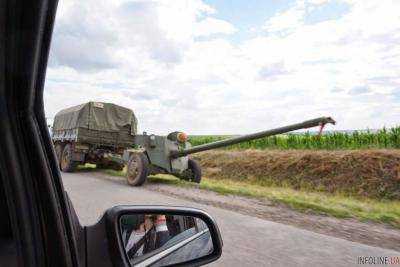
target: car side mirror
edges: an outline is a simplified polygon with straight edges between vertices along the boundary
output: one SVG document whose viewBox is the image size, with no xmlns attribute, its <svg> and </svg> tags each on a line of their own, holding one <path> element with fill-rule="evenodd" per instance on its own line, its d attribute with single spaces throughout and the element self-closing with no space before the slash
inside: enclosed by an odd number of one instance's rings
<svg viewBox="0 0 400 267">
<path fill-rule="evenodd" d="M 222 254 L 222 240 L 218 227 L 212 217 L 202 210 L 183 207 L 157 206 L 116 206 L 106 211 L 104 215 L 97 224 L 86 228 L 88 266 L 141 266 L 202 265 L 217 260 Z"/>
</svg>

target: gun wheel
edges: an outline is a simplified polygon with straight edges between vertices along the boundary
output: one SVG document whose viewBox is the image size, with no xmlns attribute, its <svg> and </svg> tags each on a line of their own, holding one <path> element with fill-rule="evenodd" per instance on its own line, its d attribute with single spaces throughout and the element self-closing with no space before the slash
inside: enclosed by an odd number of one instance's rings
<svg viewBox="0 0 400 267">
<path fill-rule="evenodd" d="M 196 183 L 200 183 L 201 182 L 202 174 L 200 164 L 196 161 L 192 159 L 189 159 L 188 162 L 188 172 L 186 176 L 187 176 L 188 180 Z"/>
<path fill-rule="evenodd" d="M 149 167 L 148 160 L 146 155 L 142 153 L 132 153 L 128 162 L 127 167 L 127 181 L 129 185 L 134 186 L 141 186 L 145 181 L 149 173 Z"/>
</svg>

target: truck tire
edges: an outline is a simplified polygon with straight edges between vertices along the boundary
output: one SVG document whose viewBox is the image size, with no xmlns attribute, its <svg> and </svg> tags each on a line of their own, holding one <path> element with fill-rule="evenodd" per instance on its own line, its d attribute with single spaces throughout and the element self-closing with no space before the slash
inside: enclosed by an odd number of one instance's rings
<svg viewBox="0 0 400 267">
<path fill-rule="evenodd" d="M 61 164 L 60 166 L 61 161 L 61 157 L 64 147 L 65 146 L 61 143 L 56 143 L 54 147 L 58 163 L 58 167 L 61 168 Z"/>
<path fill-rule="evenodd" d="M 147 157 L 144 153 L 132 153 L 130 156 L 127 166 L 127 171 L 126 175 L 128 184 L 132 186 L 140 186 L 145 182 L 147 177 L 149 173 L 149 165 Z"/>
<path fill-rule="evenodd" d="M 61 156 L 60 166 L 62 171 L 65 172 L 71 172 L 75 171 L 76 167 L 77 167 L 78 163 L 73 161 L 72 157 L 73 155 L 72 145 L 70 144 L 66 144 L 63 150 L 63 152 Z"/>
<path fill-rule="evenodd" d="M 199 163 L 196 161 L 192 159 L 188 159 L 188 168 L 190 172 L 190 175 L 189 180 L 196 183 L 200 183 L 201 182 L 202 174 L 201 168 Z"/>
</svg>

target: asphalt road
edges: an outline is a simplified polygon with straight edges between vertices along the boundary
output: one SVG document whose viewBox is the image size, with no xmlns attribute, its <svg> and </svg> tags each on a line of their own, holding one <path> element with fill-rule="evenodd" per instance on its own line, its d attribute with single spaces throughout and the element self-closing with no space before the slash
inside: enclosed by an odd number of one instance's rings
<svg viewBox="0 0 400 267">
<path fill-rule="evenodd" d="M 115 205 L 128 204 L 136 205 L 141 204 L 188 206 L 203 209 L 213 216 L 219 225 L 224 242 L 223 254 L 221 259 L 209 265 L 216 266 L 343 266 L 361 266 L 356 263 L 359 256 L 399 257 L 400 253 L 392 250 L 382 249 L 319 234 L 289 226 L 237 213 L 227 210 L 183 200 L 142 188 L 129 187 L 122 178 L 110 177 L 93 172 L 71 174 L 63 173 L 63 182 L 81 221 L 81 225 L 90 225 L 96 223 L 105 210 Z"/>
</svg>

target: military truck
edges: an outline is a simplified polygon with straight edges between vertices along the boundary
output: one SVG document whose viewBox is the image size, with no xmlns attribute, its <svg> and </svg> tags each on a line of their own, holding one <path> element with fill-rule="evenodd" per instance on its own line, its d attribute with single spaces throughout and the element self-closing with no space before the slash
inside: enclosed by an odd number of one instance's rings
<svg viewBox="0 0 400 267">
<path fill-rule="evenodd" d="M 93 163 L 100 167 L 121 170 L 125 163 L 127 167 L 126 176 L 128 184 L 134 186 L 139 186 L 143 184 L 149 175 L 162 174 L 171 174 L 179 178 L 200 183 L 202 174 L 200 166 L 196 161 L 190 158 L 190 154 L 231 145 L 252 140 L 297 130 L 320 126 L 320 132 L 327 123 L 336 123 L 331 117 L 322 117 L 287 126 L 201 145 L 192 147 L 186 134 L 182 132 L 173 132 L 165 136 L 144 133 L 137 135 L 137 121 L 133 112 L 129 109 L 109 103 L 91 102 L 60 111 L 55 117 L 52 135 L 56 153 L 60 163 L 61 171 L 72 172 L 78 164 Z"/>
<path fill-rule="evenodd" d="M 73 172 L 79 164 L 91 163 L 96 164 L 98 168 L 109 168 L 117 170 L 122 170 L 125 162 L 121 159 L 125 149 L 134 146 L 134 137 L 137 133 L 137 119 L 132 110 L 111 103 L 93 102 L 89 102 L 83 104 L 62 110 L 56 114 L 52 129 L 52 138 L 56 154 L 60 165 L 60 169 L 65 172 Z"/>
</svg>

